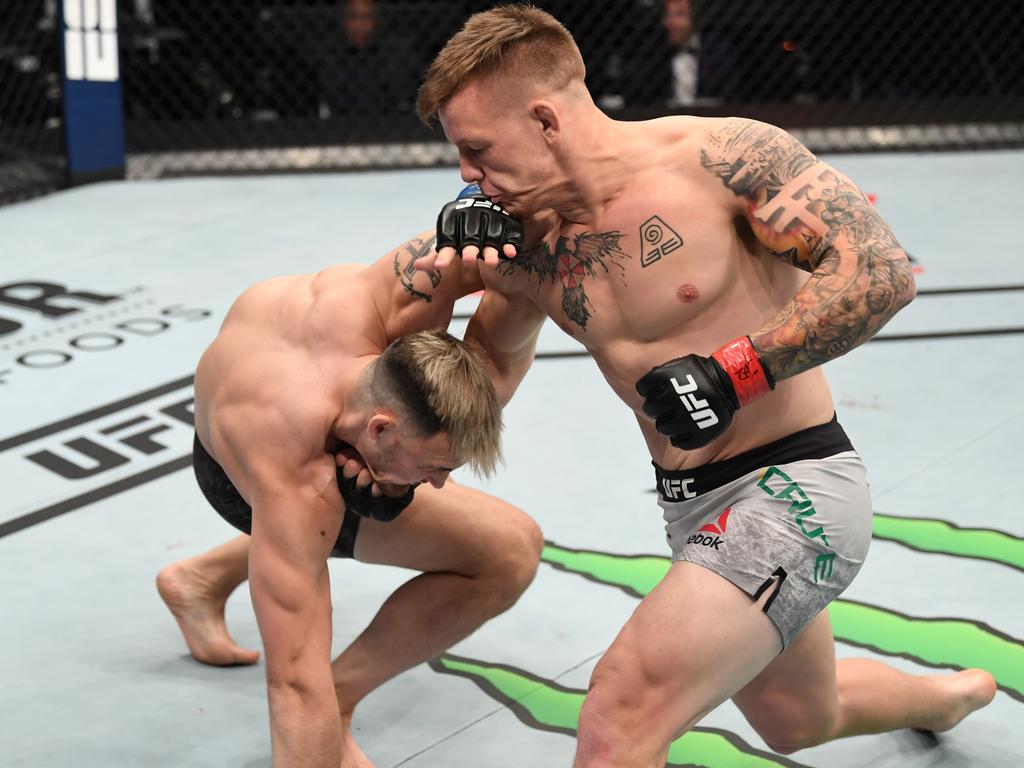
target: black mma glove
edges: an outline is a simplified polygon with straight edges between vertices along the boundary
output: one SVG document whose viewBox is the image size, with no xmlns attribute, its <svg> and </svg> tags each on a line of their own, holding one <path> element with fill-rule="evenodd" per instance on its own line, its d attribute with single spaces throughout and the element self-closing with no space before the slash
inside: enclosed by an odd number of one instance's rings
<svg viewBox="0 0 1024 768">
<path fill-rule="evenodd" d="M 348 509 L 362 517 L 384 522 L 389 522 L 393 520 L 413 501 L 415 486 L 410 486 L 406 493 L 399 497 L 392 497 L 384 495 L 374 496 L 372 492 L 372 482 L 361 489 L 356 486 L 358 474 L 350 478 L 344 477 L 340 467 L 337 472 L 337 480 L 339 489 Z"/>
<path fill-rule="evenodd" d="M 520 251 L 523 239 L 522 225 L 499 205 L 491 202 L 480 190 L 479 186 L 473 184 L 463 190 L 457 199 L 445 205 L 437 218 L 435 250 L 450 246 L 460 255 L 465 246 L 474 245 L 480 248 L 479 260 L 483 258 L 482 252 L 485 247 L 494 247 L 498 252 L 499 260 L 509 259 L 503 252 L 503 245 L 510 244 Z"/>
<path fill-rule="evenodd" d="M 761 363 L 760 358 L 749 337 L 743 336 L 724 346 L 708 357 L 693 354 L 672 360 L 649 371 L 636 384 L 637 391 L 644 398 L 643 412 L 655 421 L 657 431 L 668 437 L 673 445 L 684 450 L 691 450 L 705 446 L 726 431 L 736 410 L 775 388 L 774 379 Z"/>
</svg>

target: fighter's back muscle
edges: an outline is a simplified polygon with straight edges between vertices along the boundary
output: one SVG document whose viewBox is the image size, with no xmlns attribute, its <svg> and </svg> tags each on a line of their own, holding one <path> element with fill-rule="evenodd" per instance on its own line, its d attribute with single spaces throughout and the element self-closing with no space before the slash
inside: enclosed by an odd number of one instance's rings
<svg viewBox="0 0 1024 768">
<path fill-rule="evenodd" d="M 306 443 L 304 452 L 309 456 L 312 447 L 304 437 L 317 434 L 321 451 L 332 417 L 329 390 L 323 386 L 322 354 L 318 354 L 315 342 L 319 324 L 310 309 L 313 304 L 312 275 L 278 277 L 253 285 L 234 302 L 217 336 L 204 353 L 196 370 L 196 427 L 199 438 L 227 472 L 244 496 L 248 498 L 247 470 L 259 464 L 262 448 L 273 443 L 285 447 L 286 456 L 298 448 L 294 443 Z M 334 364 L 343 363 L 340 355 Z"/>
<path fill-rule="evenodd" d="M 258 451 L 258 440 L 297 441 L 295 455 L 323 456 L 332 425 L 339 414 L 345 387 L 352 385 L 361 360 L 380 354 L 394 339 L 411 332 L 448 326 L 456 299 L 481 287 L 478 273 L 470 268 L 446 272 L 443 279 L 411 270 L 411 261 L 429 242 L 416 237 L 369 266 L 341 265 L 329 267 L 315 274 L 273 278 L 250 287 L 232 305 L 218 335 L 202 357 L 196 373 L 196 428 L 202 442 L 223 465 L 234 481 L 241 472 L 242 454 Z"/>
</svg>

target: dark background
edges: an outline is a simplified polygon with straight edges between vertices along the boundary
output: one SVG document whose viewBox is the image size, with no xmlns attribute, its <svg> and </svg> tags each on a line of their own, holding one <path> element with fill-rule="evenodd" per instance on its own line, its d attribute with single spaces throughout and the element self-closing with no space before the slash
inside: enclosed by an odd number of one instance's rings
<svg viewBox="0 0 1024 768">
<path fill-rule="evenodd" d="M 693 0 L 694 54 L 698 63 L 693 99 L 683 104 L 672 101 L 672 59 L 679 49 L 668 40 L 662 21 L 664 3 L 679 0 L 554 0 L 536 3 L 561 19 L 577 38 L 588 66 L 588 84 L 602 108 L 615 116 L 635 119 L 673 113 L 755 116 L 788 128 L 1018 123 L 1024 119 L 1024 4 L 1007 2 L 936 2 L 932 0 L 880 0 L 796 2 L 777 0 Z M 415 91 L 430 59 L 470 13 L 492 6 L 493 2 L 402 0 L 315 2 L 307 0 L 119 0 L 119 28 L 128 154 L 443 141 L 440 132 L 420 126 L 414 114 Z M 29 195 L 63 183 L 58 35 L 53 0 L 0 0 L 0 199 Z M 922 148 L 941 149 L 942 138 L 932 135 Z M 356 38 L 346 24 L 346 13 L 357 29 Z"/>
</svg>

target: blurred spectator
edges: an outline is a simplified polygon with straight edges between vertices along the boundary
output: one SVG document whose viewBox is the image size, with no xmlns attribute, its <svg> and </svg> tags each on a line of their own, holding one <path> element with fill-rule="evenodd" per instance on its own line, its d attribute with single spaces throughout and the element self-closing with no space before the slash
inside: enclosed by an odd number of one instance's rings
<svg viewBox="0 0 1024 768">
<path fill-rule="evenodd" d="M 367 48 L 377 29 L 376 10 L 374 0 L 347 0 L 344 5 L 343 17 L 346 41 L 352 47 L 358 50 L 363 50 Z"/>
<path fill-rule="evenodd" d="M 317 63 L 322 101 L 330 115 L 379 115 L 410 111 L 415 99 L 418 82 L 418 63 L 407 40 L 388 27 L 379 17 L 380 10 L 373 0 L 344 0 L 340 17 L 340 29 L 336 26 L 329 27 L 327 35 L 319 31 L 321 53 Z"/>
<path fill-rule="evenodd" d="M 665 39 L 670 49 L 669 65 L 670 81 L 669 85 L 670 93 L 666 101 L 666 106 L 677 107 L 692 104 L 696 101 L 698 91 L 699 39 L 694 22 L 691 0 L 665 0 L 661 20 L 665 35 Z"/>
<path fill-rule="evenodd" d="M 653 7 L 647 15 L 647 29 L 634 35 L 642 44 L 629 46 L 622 54 L 617 89 L 624 107 L 639 106 L 677 108 L 716 101 L 723 96 L 724 79 L 731 69 L 730 46 L 725 36 L 715 34 L 713 30 L 698 31 L 692 0 L 664 0 Z"/>
</svg>

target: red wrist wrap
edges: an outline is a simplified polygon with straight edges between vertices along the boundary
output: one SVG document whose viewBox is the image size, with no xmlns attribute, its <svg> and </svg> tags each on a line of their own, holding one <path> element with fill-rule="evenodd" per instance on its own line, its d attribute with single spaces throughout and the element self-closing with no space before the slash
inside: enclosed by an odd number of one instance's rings
<svg viewBox="0 0 1024 768">
<path fill-rule="evenodd" d="M 764 395 L 775 387 L 770 375 L 761 363 L 759 356 L 748 336 L 743 336 L 725 345 L 711 355 L 718 362 L 729 376 L 734 386 L 740 405 L 743 406 Z"/>
</svg>

